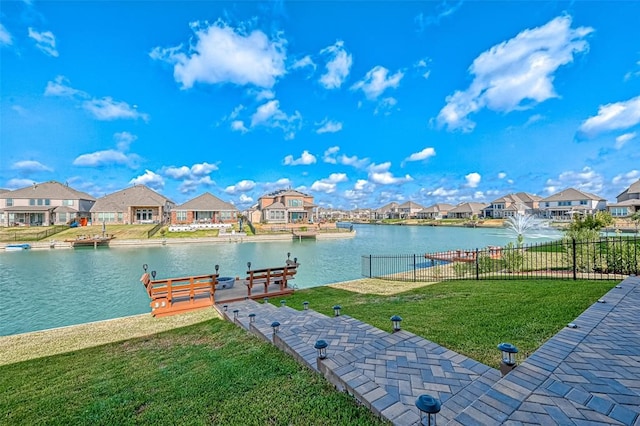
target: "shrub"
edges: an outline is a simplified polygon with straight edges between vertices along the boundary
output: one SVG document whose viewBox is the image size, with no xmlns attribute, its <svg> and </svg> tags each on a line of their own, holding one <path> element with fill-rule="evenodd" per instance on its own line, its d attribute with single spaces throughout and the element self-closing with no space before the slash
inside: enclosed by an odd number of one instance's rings
<svg viewBox="0 0 640 426">
<path fill-rule="evenodd" d="M 524 259 L 524 255 L 521 249 L 515 248 L 513 243 L 510 241 L 502 252 L 502 259 L 506 270 L 511 273 L 516 272 L 521 272 L 523 269 Z"/>
</svg>

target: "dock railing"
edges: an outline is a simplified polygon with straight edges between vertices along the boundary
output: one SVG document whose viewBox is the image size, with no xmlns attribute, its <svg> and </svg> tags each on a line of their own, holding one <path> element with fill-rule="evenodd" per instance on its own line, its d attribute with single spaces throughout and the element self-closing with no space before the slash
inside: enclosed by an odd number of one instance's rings
<svg viewBox="0 0 640 426">
<path fill-rule="evenodd" d="M 578 241 L 574 239 L 567 239 L 518 247 L 510 244 L 505 247 L 488 247 L 480 249 L 456 250 L 433 253 L 385 255 L 362 255 L 362 276 L 396 281 L 415 281 L 434 282 L 457 279 L 521 279 L 525 278 L 584 279 L 620 279 L 629 275 L 638 275 L 640 271 L 640 237 L 636 236 L 629 237 L 607 237 L 594 241 Z"/>
</svg>

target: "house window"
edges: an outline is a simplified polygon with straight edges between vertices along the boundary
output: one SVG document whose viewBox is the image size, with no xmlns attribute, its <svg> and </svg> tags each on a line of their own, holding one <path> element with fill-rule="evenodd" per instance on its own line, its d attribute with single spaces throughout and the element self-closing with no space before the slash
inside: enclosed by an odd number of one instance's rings
<svg viewBox="0 0 640 426">
<path fill-rule="evenodd" d="M 183 210 L 179 211 L 176 211 L 176 220 L 179 221 L 186 221 L 187 219 L 187 211 Z"/>
<path fill-rule="evenodd" d="M 118 222 L 122 222 L 123 220 L 123 214 L 122 212 L 118 212 L 117 215 L 118 218 Z"/>
<path fill-rule="evenodd" d="M 285 212 L 281 210 L 270 210 L 268 216 L 269 220 L 284 220 L 285 218 Z"/>
<path fill-rule="evenodd" d="M 6 201 L 6 207 L 14 206 L 13 205 L 13 199 L 11 198 L 7 198 Z"/>
<path fill-rule="evenodd" d="M 580 203 L 580 205 L 587 205 L 588 203 L 588 201 L 586 200 L 581 200 Z"/>
<path fill-rule="evenodd" d="M 36 200 L 34 199 L 30 199 L 29 201 L 29 205 L 31 206 L 35 206 L 36 204 Z"/>
<path fill-rule="evenodd" d="M 42 199 L 38 199 L 37 201 L 37 205 L 40 206 L 44 205 L 44 200 Z"/>
<path fill-rule="evenodd" d="M 136 220 L 139 221 L 149 221 L 153 220 L 153 210 L 151 209 L 137 209 L 136 212 Z"/>
<path fill-rule="evenodd" d="M 617 217 L 623 217 L 628 215 L 628 211 L 626 207 L 613 207 L 615 208 L 610 208 L 610 212 L 612 216 Z"/>
<path fill-rule="evenodd" d="M 58 213 L 58 223 L 65 223 L 67 220 L 67 213 L 65 212 L 60 212 L 62 213 Z"/>
<path fill-rule="evenodd" d="M 74 204 L 74 200 L 63 200 L 63 201 L 62 205 L 65 206 L 73 206 Z"/>
<path fill-rule="evenodd" d="M 550 207 L 550 202 L 545 202 L 545 207 Z"/>
<path fill-rule="evenodd" d="M 222 220 L 230 220 L 234 217 L 232 217 L 232 212 L 228 211 L 221 211 L 219 215 L 221 221 Z"/>
<path fill-rule="evenodd" d="M 558 206 L 571 206 L 572 204 L 572 202 L 570 201 L 559 201 L 558 204 Z"/>
<path fill-rule="evenodd" d="M 288 204 L 289 207 L 301 207 L 303 204 L 302 200 L 298 199 L 289 199 L 287 204 Z"/>
</svg>

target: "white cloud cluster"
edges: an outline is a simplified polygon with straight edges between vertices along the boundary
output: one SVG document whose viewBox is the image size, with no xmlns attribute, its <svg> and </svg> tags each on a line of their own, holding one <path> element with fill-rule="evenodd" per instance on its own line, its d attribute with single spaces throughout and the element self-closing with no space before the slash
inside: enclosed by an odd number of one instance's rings
<svg viewBox="0 0 640 426">
<path fill-rule="evenodd" d="M 43 172 L 51 172 L 54 170 L 38 161 L 32 160 L 24 160 L 22 161 L 18 161 L 11 166 L 11 169 L 16 170 L 20 173 L 28 174 L 32 173 Z"/>
<path fill-rule="evenodd" d="M 56 42 L 54 34 L 50 31 L 39 32 L 30 27 L 28 29 L 28 36 L 36 42 L 36 47 L 47 55 L 58 58 L 59 54 L 56 48 Z"/>
<path fill-rule="evenodd" d="M 174 167 L 176 166 L 165 167 L 161 169 L 160 173 L 164 176 L 175 180 L 182 181 L 178 189 L 183 194 L 188 194 L 194 192 L 199 185 L 210 186 L 216 185 L 209 175 L 212 172 L 218 170 L 218 166 L 217 165 L 204 162 L 204 163 L 193 164 L 191 167 L 186 166 Z"/>
<path fill-rule="evenodd" d="M 152 189 L 159 191 L 163 189 L 165 185 L 165 182 L 162 176 L 152 171 L 147 169 L 144 174 L 134 178 L 129 181 L 129 184 L 136 185 L 143 185 L 147 186 Z"/>
<path fill-rule="evenodd" d="M 607 132 L 621 130 L 625 130 L 640 124 L 640 96 L 636 97 L 625 101 L 607 104 L 599 107 L 597 115 L 589 118 L 582 123 L 579 129 L 580 132 L 588 137 L 592 137 Z"/>
<path fill-rule="evenodd" d="M 371 164 L 368 168 L 368 177 L 370 182 L 380 185 L 396 185 L 406 183 L 414 180 L 408 173 L 403 177 L 395 177 L 389 170 L 391 164 L 390 162 L 386 162 L 381 164 Z"/>
<path fill-rule="evenodd" d="M 473 173 L 470 173 L 465 176 L 466 186 L 470 188 L 476 188 L 479 184 L 481 180 L 481 176 L 480 174 L 476 172 L 471 172 Z"/>
<path fill-rule="evenodd" d="M 294 159 L 293 155 L 288 155 L 284 158 L 283 163 L 285 165 L 295 166 L 298 165 L 309 165 L 314 164 L 318 161 L 315 156 L 306 150 L 305 149 L 298 159 Z"/>
<path fill-rule="evenodd" d="M 0 23 L 0 46 L 9 46 L 13 44 L 13 37 L 3 24 Z"/>
<path fill-rule="evenodd" d="M 424 58 L 419 60 L 415 63 L 414 68 L 417 69 L 420 74 L 424 79 L 429 79 L 431 70 L 429 69 L 428 68 L 431 61 L 430 58 Z"/>
<path fill-rule="evenodd" d="M 403 162 L 410 162 L 427 160 L 427 159 L 432 157 L 436 155 L 436 150 L 432 147 L 427 147 L 420 151 L 415 153 L 412 153 L 409 157 L 405 158 Z"/>
<path fill-rule="evenodd" d="M 4 185 L 7 189 L 12 190 L 24 188 L 32 185 L 36 182 L 30 179 L 20 178 L 12 178 L 7 181 L 6 185 Z"/>
<path fill-rule="evenodd" d="M 366 167 L 370 164 L 370 160 L 366 158 L 361 159 L 356 156 L 348 156 L 344 154 L 338 155 L 340 148 L 339 146 L 334 146 L 329 148 L 324 152 L 323 157 L 323 162 L 331 164 L 339 164 L 353 167 L 358 169 L 362 169 Z"/>
<path fill-rule="evenodd" d="M 335 192 L 337 184 L 348 180 L 347 175 L 343 173 L 333 173 L 327 178 L 322 179 L 314 182 L 311 187 L 311 190 L 325 193 L 329 194 Z"/>
<path fill-rule="evenodd" d="M 319 134 L 328 133 L 335 133 L 341 131 L 343 126 L 341 122 L 333 121 L 326 118 L 321 122 L 316 124 L 320 127 L 315 131 Z"/>
<path fill-rule="evenodd" d="M 615 148 L 617 149 L 621 149 L 626 143 L 636 138 L 637 134 L 636 132 L 629 132 L 631 133 L 626 133 L 621 135 L 617 137 L 616 138 Z"/>
<path fill-rule="evenodd" d="M 279 35 L 270 38 L 261 30 L 246 31 L 243 27 L 234 28 L 220 20 L 212 24 L 195 22 L 191 24 L 194 35 L 193 41 L 186 50 L 183 45 L 167 48 L 155 47 L 150 53 L 151 58 L 164 61 L 174 66 L 174 79 L 186 89 L 190 88 L 196 83 L 211 84 L 230 83 L 242 86 L 249 85 L 266 88 L 272 88 L 279 77 L 286 73 L 285 63 L 286 59 L 286 40 Z"/>
<path fill-rule="evenodd" d="M 325 66 L 327 71 L 320 77 L 320 84 L 327 89 L 335 89 L 340 88 L 348 76 L 353 62 L 352 55 L 345 50 L 343 41 L 339 40 L 333 45 L 325 48 L 320 52 L 321 54 L 329 57 L 329 59 Z"/>
<path fill-rule="evenodd" d="M 563 172 L 555 179 L 549 179 L 546 181 L 544 191 L 549 194 L 552 194 L 570 187 L 595 194 L 601 193 L 604 187 L 604 181 L 603 176 L 588 167 L 584 167 L 581 171 L 577 172 L 573 171 L 567 171 Z"/>
<path fill-rule="evenodd" d="M 438 126 L 446 126 L 450 130 L 472 131 L 475 125 L 467 116 L 484 108 L 495 111 L 508 112 L 518 109 L 527 109 L 538 103 L 557 96 L 553 86 L 554 73 L 560 66 L 572 63 L 574 54 L 587 51 L 589 46 L 585 38 L 594 30 L 589 27 L 571 28 L 571 17 L 564 15 L 556 18 L 541 27 L 524 30 L 515 37 L 492 47 L 477 57 L 469 69 L 474 78 L 469 88 L 464 91 L 457 91 L 446 98 L 446 104 L 437 116 Z"/>
<path fill-rule="evenodd" d="M 292 64 L 291 68 L 295 70 L 309 67 L 314 70 L 318 67 L 317 66 L 312 59 L 310 55 L 307 55 L 302 58 L 298 60 L 297 60 Z"/>
<path fill-rule="evenodd" d="M 131 106 L 127 103 L 122 101 L 116 101 L 109 97 L 105 97 L 101 99 L 93 98 L 86 92 L 70 87 L 67 79 L 63 76 L 57 76 L 54 81 L 49 81 L 45 89 L 44 96 L 65 97 L 80 101 L 83 108 L 90 113 L 97 119 L 103 121 L 109 121 L 119 119 L 143 119 L 145 122 L 149 120 L 149 115 L 138 111 L 136 106 Z"/>
<path fill-rule="evenodd" d="M 614 185 L 621 185 L 626 188 L 635 182 L 640 178 L 640 170 L 635 170 L 635 169 L 625 173 L 617 175 L 611 180 Z"/>
<path fill-rule="evenodd" d="M 116 165 L 124 165 L 135 169 L 140 158 L 137 154 L 127 153 L 131 143 L 138 138 L 129 132 L 120 132 L 113 135 L 116 142 L 117 149 L 102 150 L 91 153 L 83 154 L 79 156 L 73 161 L 73 165 L 84 167 L 96 167 Z"/>
<path fill-rule="evenodd" d="M 428 2 L 424 4 L 436 4 L 436 9 L 435 13 L 425 16 L 425 13 L 420 13 L 415 19 L 419 31 L 424 31 L 429 26 L 439 24 L 441 19 L 445 18 L 454 14 L 463 4 L 463 0 L 459 0 L 452 4 L 449 4 L 448 0 L 444 0 L 441 2 Z"/>
<path fill-rule="evenodd" d="M 285 134 L 285 139 L 294 139 L 296 131 L 301 127 L 302 115 L 297 111 L 289 116 L 280 109 L 280 104 L 278 100 L 271 100 L 259 106 L 251 118 L 251 128 L 258 126 L 263 126 L 282 129 Z M 241 131 L 247 131 L 244 122 L 234 123 L 231 128 Z"/>
<path fill-rule="evenodd" d="M 229 186 L 224 189 L 225 193 L 232 195 L 238 193 L 242 193 L 250 191 L 254 189 L 256 185 L 255 181 L 249 180 L 241 180 L 237 184 Z"/>
<path fill-rule="evenodd" d="M 389 88 L 397 88 L 404 75 L 403 71 L 397 71 L 394 75 L 389 75 L 389 71 L 387 68 L 380 66 L 376 66 L 369 71 L 368 71 L 363 79 L 351 86 L 351 90 L 355 91 L 360 90 L 363 92 L 368 100 L 376 100 L 383 92 Z"/>
</svg>

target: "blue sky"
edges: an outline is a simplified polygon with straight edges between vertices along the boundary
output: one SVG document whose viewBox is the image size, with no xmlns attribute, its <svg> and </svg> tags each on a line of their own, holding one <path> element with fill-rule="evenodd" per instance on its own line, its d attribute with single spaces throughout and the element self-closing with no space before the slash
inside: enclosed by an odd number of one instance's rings
<svg viewBox="0 0 640 426">
<path fill-rule="evenodd" d="M 14 189 L 54 179 L 98 197 L 137 183 L 146 184 L 179 204 L 207 191 L 244 209 L 270 190 L 291 187 L 314 195 L 318 205 L 345 209 L 379 207 L 391 201 L 414 201 L 425 206 L 438 202 L 489 201 L 511 192 L 527 191 L 544 197 L 570 186 L 600 195 L 611 201 L 640 175 L 640 1 L 515 2 L 449 1 L 404 2 L 366 1 L 338 2 L 312 1 L 278 2 L 134 1 L 2 1 L 0 12 L 0 188 Z"/>
</svg>

